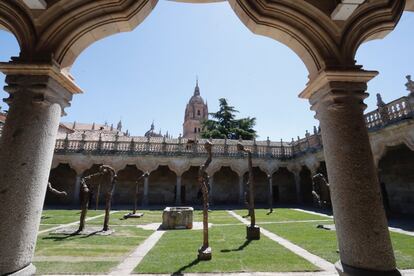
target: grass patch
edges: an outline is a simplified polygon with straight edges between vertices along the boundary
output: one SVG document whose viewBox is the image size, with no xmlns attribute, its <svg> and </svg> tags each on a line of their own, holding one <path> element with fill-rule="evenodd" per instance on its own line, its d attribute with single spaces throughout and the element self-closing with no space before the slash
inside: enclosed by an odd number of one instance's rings
<svg viewBox="0 0 414 276">
<path fill-rule="evenodd" d="M 403 269 L 413 269 L 414 267 L 414 237 L 403 234 L 392 232 L 391 233 L 391 238 L 398 268 Z"/>
<path fill-rule="evenodd" d="M 134 218 L 124 219 L 123 216 L 131 212 L 130 210 L 122 210 L 110 215 L 110 218 L 109 225 L 138 225 L 154 223 L 162 223 L 162 211 L 146 210 L 137 210 L 138 213 L 145 213 L 143 214 L 145 215 L 140 218 Z M 86 224 L 96 225 L 100 225 L 104 223 L 103 222 L 104 217 L 87 222 Z"/>
<path fill-rule="evenodd" d="M 218 210 L 216 211 L 212 211 L 208 213 L 209 217 L 208 219 L 209 223 L 218 224 L 242 224 L 241 222 L 229 214 L 227 211 Z M 193 221 L 203 222 L 203 211 L 201 210 L 195 210 L 193 213 Z"/>
<path fill-rule="evenodd" d="M 106 272 L 120 262 L 154 231 L 140 229 L 133 226 L 113 226 L 115 233 L 109 236 L 105 236 L 91 235 L 92 236 L 76 235 L 72 236 L 68 235 L 48 233 L 40 235 L 37 240 L 35 255 L 35 261 L 39 266 L 39 273 L 47 273 L 51 274 L 60 273 L 101 273 Z M 52 259 L 50 262 L 48 258 Z"/>
<path fill-rule="evenodd" d="M 322 223 L 312 222 L 305 223 L 297 223 L 275 224 L 267 224 L 260 226 L 284 238 L 318 256 L 334 264 L 339 258 L 339 253 L 335 252 L 338 249 L 336 236 L 336 232 L 316 228 L 317 225 Z M 329 222 L 323 222 L 323 224 L 333 224 L 333 220 Z"/>
<path fill-rule="evenodd" d="M 171 273 L 194 272 L 248 272 L 259 271 L 263 272 L 276 271 L 316 271 L 319 269 L 300 257 L 282 247 L 275 242 L 270 240 L 264 236 L 258 241 L 245 242 L 245 226 L 229 226 L 227 227 L 212 227 L 209 232 L 213 258 L 211 261 L 201 262 L 197 262 L 197 251 L 202 243 L 202 231 L 187 230 L 173 231 L 167 232 L 149 253 L 145 257 L 141 263 L 134 271 L 136 273 Z"/>
<path fill-rule="evenodd" d="M 339 255 L 336 251 L 338 248 L 337 243 L 336 232 L 315 228 L 319 223 L 311 222 L 306 223 L 267 224 L 261 226 L 266 229 L 286 239 L 316 255 L 321 257 L 332 263 L 334 263 L 339 260 Z M 398 233 L 391 232 L 391 237 L 395 254 L 398 269 L 414 269 L 414 237 Z M 333 224 L 333 221 L 329 222 L 323 222 L 323 224 Z"/>
<path fill-rule="evenodd" d="M 103 261 L 87 262 L 64 262 L 66 261 L 58 262 L 52 262 L 46 261 L 48 262 L 33 262 L 37 269 L 37 274 L 66 274 L 70 273 L 73 274 L 86 273 L 91 274 L 104 273 L 108 273 L 112 267 L 114 267 L 118 262 L 107 262 Z"/>
<path fill-rule="evenodd" d="M 77 221 L 79 221 L 80 215 L 80 210 L 45 210 L 42 212 L 41 223 L 42 224 L 66 224 L 71 223 Z M 96 210 L 88 210 L 87 217 L 91 217 L 103 214 L 104 212 L 100 210 L 94 211 Z"/>
<path fill-rule="evenodd" d="M 256 221 L 257 223 L 266 222 L 277 222 L 290 221 L 301 220 L 299 221 L 306 220 L 325 220 L 330 218 L 317 215 L 307 213 L 286 208 L 274 208 L 272 213 L 269 214 L 269 209 L 255 209 Z M 247 210 L 235 210 L 236 214 L 243 216 L 247 214 Z"/>
</svg>

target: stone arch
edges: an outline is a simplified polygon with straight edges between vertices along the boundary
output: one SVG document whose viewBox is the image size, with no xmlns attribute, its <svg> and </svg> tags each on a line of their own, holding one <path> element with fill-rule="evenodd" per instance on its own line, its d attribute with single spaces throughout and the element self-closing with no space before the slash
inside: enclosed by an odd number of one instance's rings
<svg viewBox="0 0 414 276">
<path fill-rule="evenodd" d="M 212 191 L 212 198 L 214 203 L 219 205 L 226 204 L 237 204 L 239 200 L 239 195 L 238 174 L 234 171 L 228 166 L 223 166 L 213 175 L 214 179 Z"/>
<path fill-rule="evenodd" d="M 381 159 L 379 163 L 379 177 L 382 187 L 383 199 L 386 208 L 388 204 L 390 212 L 414 214 L 414 151 L 410 150 L 406 145 L 402 144 L 397 146 L 391 147 Z"/>
<path fill-rule="evenodd" d="M 122 169 L 118 171 L 117 176 L 118 176 L 117 183 L 113 197 L 113 205 L 120 205 L 127 206 L 126 208 L 128 209 L 133 207 L 136 190 L 136 182 L 139 177 L 144 173 L 134 165 L 127 165 Z M 138 183 L 138 203 L 142 202 L 144 182 L 144 179 L 141 179 Z"/>
<path fill-rule="evenodd" d="M 268 203 L 269 189 L 269 187 L 267 175 L 260 167 L 253 167 L 253 175 L 255 183 L 255 204 L 264 204 Z M 244 183 L 248 182 L 248 176 L 249 172 L 246 172 L 243 176 Z"/>
<path fill-rule="evenodd" d="M 75 192 L 76 175 L 76 171 L 67 164 L 60 163 L 57 167 L 51 170 L 49 178 L 49 181 L 52 185 L 52 187 L 60 191 L 65 191 L 68 195 L 65 197 L 58 196 L 46 191 L 45 205 L 69 205 L 74 204 L 74 199 L 76 191 Z"/>
<path fill-rule="evenodd" d="M 30 17 L 22 7 L 15 1 L 0 1 L 0 29 L 6 30 L 14 35 L 19 44 L 21 52 L 21 56 L 32 56 L 33 45 L 35 44 L 35 36 L 36 32 L 32 23 Z"/>
<path fill-rule="evenodd" d="M 312 191 L 312 176 L 311 172 L 306 166 L 302 166 L 302 167 L 299 174 L 300 178 L 300 190 L 301 196 L 303 203 L 308 204 L 312 204 L 313 200 Z"/>
<path fill-rule="evenodd" d="M 277 183 L 279 190 L 279 199 L 281 203 L 292 203 L 296 202 L 297 197 L 296 194 L 296 190 L 294 174 L 284 167 L 279 168 L 273 175 L 273 180 Z"/>
<path fill-rule="evenodd" d="M 157 169 L 150 174 L 149 179 L 148 196 L 148 200 L 149 204 L 163 205 L 163 206 L 167 205 L 171 205 L 175 203 L 176 174 L 171 170 L 170 170 L 168 166 L 164 166 L 160 165 Z"/>
<path fill-rule="evenodd" d="M 182 198 L 185 201 L 181 200 L 183 204 L 201 204 L 202 200 L 203 199 L 198 197 L 198 193 L 200 189 L 200 186 L 197 179 L 198 175 L 199 167 L 195 166 L 191 166 L 189 169 L 182 174 L 182 187 L 186 187 L 184 189 L 184 197 L 182 192 Z"/>
</svg>

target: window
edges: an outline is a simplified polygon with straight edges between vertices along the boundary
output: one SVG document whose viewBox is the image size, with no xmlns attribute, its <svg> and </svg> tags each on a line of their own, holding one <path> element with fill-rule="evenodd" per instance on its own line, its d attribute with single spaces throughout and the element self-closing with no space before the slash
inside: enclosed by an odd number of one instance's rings
<svg viewBox="0 0 414 276">
<path fill-rule="evenodd" d="M 197 128 L 194 128 L 194 133 L 197 133 Z"/>
<path fill-rule="evenodd" d="M 201 115 L 200 110 L 197 110 L 197 115 L 200 116 Z"/>
</svg>

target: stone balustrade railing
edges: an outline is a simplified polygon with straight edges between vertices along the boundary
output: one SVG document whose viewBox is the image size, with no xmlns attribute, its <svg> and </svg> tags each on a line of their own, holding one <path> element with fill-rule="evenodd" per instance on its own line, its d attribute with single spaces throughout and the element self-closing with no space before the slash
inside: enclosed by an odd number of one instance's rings
<svg viewBox="0 0 414 276">
<path fill-rule="evenodd" d="M 414 117 L 414 107 L 410 103 L 410 97 L 402 97 L 395 100 L 383 106 L 381 106 L 377 109 L 364 115 L 368 130 L 373 130 L 384 127 L 390 124 L 392 124 L 405 119 Z"/>
<path fill-rule="evenodd" d="M 55 153 L 88 153 L 100 155 L 152 155 L 175 156 L 203 156 L 207 154 L 204 148 L 205 139 L 194 141 L 183 139 L 164 139 L 160 143 L 159 139 L 152 138 L 145 141 L 137 141 L 133 140 L 140 137 L 123 137 L 122 141 L 117 140 L 113 141 L 93 140 L 73 140 L 68 137 L 64 139 L 57 139 L 55 149 Z M 242 141 L 246 148 L 251 150 L 255 158 L 267 158 L 288 159 L 294 157 L 293 147 L 286 143 L 278 143 L 267 141 Z M 238 140 L 213 139 L 212 141 L 214 145 L 213 150 L 213 155 L 217 157 L 241 157 L 242 153 L 238 152 L 237 147 Z"/>
</svg>

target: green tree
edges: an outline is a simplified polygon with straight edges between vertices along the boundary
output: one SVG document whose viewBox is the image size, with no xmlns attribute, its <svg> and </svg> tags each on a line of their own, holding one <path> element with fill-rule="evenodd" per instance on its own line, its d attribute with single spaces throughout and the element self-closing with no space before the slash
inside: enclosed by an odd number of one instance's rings
<svg viewBox="0 0 414 276">
<path fill-rule="evenodd" d="M 244 140 L 253 140 L 256 136 L 256 132 L 254 129 L 256 122 L 256 118 L 252 117 L 237 119 L 236 118 L 235 114 L 240 112 L 233 107 L 229 105 L 226 99 L 220 97 L 219 102 L 219 109 L 217 112 L 208 114 L 213 118 L 203 121 L 203 129 L 201 134 L 203 138 L 224 139 L 224 138 L 237 139 L 241 138 Z"/>
</svg>

